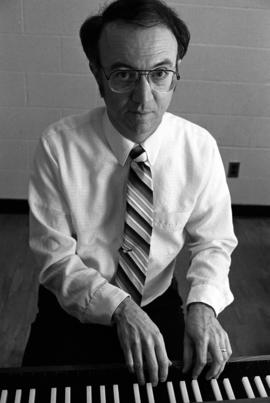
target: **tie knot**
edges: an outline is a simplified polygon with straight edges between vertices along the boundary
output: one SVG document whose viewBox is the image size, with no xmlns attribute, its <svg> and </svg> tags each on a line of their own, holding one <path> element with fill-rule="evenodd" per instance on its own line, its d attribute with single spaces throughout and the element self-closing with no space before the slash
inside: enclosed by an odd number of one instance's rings
<svg viewBox="0 0 270 403">
<path fill-rule="evenodd" d="M 145 151 L 141 145 L 137 145 L 131 150 L 130 155 L 131 159 L 136 162 L 143 162 L 147 161 L 147 156 Z"/>
</svg>

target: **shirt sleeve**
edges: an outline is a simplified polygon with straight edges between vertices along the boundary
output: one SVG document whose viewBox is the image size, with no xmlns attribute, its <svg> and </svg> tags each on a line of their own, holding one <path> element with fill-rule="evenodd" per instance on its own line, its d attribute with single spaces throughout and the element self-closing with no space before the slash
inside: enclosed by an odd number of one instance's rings
<svg viewBox="0 0 270 403">
<path fill-rule="evenodd" d="M 89 322 L 110 325 L 113 312 L 117 307 L 129 294 L 109 283 L 98 271 L 93 268 L 86 266 L 76 251 L 77 247 L 76 236 L 73 232 L 72 221 L 72 216 L 69 210 L 67 190 L 63 188 L 58 167 L 57 159 L 54 155 L 52 146 L 48 140 L 49 136 L 43 135 L 37 148 L 30 180 L 29 189 L 30 223 L 30 246 L 34 253 L 40 270 L 39 279 L 40 283 L 54 293 L 63 309 L 68 313 L 77 318 L 82 322 Z"/>
<path fill-rule="evenodd" d="M 190 290 L 187 299 L 187 305 L 194 302 L 201 302 L 210 305 L 215 311 L 217 315 L 228 305 L 233 301 L 233 296 L 230 288 L 228 275 L 231 262 L 231 253 L 237 245 L 237 240 L 234 234 L 232 218 L 231 201 L 223 165 L 216 142 L 212 138 L 212 147 L 210 147 L 210 155 L 204 155 L 204 160 L 208 163 L 204 165 L 205 171 L 204 179 L 195 205 L 186 227 L 188 238 L 188 245 L 191 255 L 191 261 L 189 269 L 187 273 L 187 279 L 190 285 Z"/>
</svg>

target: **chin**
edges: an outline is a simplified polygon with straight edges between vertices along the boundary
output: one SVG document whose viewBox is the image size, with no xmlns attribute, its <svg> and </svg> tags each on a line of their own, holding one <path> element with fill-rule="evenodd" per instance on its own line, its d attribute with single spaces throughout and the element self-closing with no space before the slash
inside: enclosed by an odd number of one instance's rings
<svg viewBox="0 0 270 403">
<path fill-rule="evenodd" d="M 140 132 L 138 133 L 131 133 L 129 137 L 129 139 L 133 141 L 134 143 L 139 144 L 143 143 L 147 138 L 151 136 L 153 132 Z"/>
<path fill-rule="evenodd" d="M 149 122 L 135 121 L 137 122 L 133 122 L 127 126 L 128 131 L 132 137 L 136 137 L 136 139 L 140 139 L 140 142 L 144 141 L 145 139 L 155 132 L 159 124 L 154 124 L 153 122 Z"/>
</svg>

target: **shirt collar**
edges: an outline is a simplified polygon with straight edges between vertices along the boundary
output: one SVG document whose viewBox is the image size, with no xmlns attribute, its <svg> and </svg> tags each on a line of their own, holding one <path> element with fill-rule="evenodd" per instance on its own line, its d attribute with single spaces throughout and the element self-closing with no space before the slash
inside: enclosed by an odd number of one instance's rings
<svg viewBox="0 0 270 403">
<path fill-rule="evenodd" d="M 114 127 L 111 122 L 105 109 L 103 120 L 103 127 L 106 138 L 111 148 L 119 163 L 124 166 L 132 149 L 136 144 L 130 140 L 121 135 Z M 147 154 L 148 160 L 151 166 L 154 165 L 156 159 L 161 145 L 162 137 L 165 135 L 166 131 L 164 127 L 166 118 L 165 113 L 159 126 L 156 131 L 141 144 L 145 150 Z"/>
</svg>

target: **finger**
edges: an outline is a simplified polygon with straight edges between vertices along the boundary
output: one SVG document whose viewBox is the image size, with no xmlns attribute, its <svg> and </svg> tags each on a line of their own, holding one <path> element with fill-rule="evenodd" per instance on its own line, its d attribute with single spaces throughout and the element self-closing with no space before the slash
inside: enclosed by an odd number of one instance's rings
<svg viewBox="0 0 270 403">
<path fill-rule="evenodd" d="M 126 364 L 128 368 L 128 369 L 131 373 L 135 373 L 134 366 L 133 358 L 131 350 L 129 350 L 125 353 L 125 358 Z"/>
<path fill-rule="evenodd" d="M 129 371 L 132 373 L 134 373 L 134 365 L 133 356 L 129 343 L 126 341 L 129 339 L 122 337 L 122 335 L 119 330 L 118 333 L 118 335 L 121 347 L 124 354 L 125 360 L 127 366 Z"/>
<path fill-rule="evenodd" d="M 195 364 L 193 370 L 192 375 L 194 379 L 197 379 L 200 374 L 207 363 L 207 353 L 208 341 L 209 340 L 205 339 L 195 345 L 196 355 Z"/>
<path fill-rule="evenodd" d="M 133 346 L 132 355 L 133 353 L 133 360 L 134 366 L 133 364 L 134 369 L 138 382 L 140 385 L 144 385 L 145 383 L 144 369 L 143 362 L 142 354 L 142 350 L 140 342 L 136 342 Z"/>
<path fill-rule="evenodd" d="M 160 335 L 160 339 L 158 344 L 156 346 L 156 354 L 158 365 L 158 374 L 159 380 L 160 382 L 164 382 L 167 380 L 169 368 L 172 364 L 172 363 L 168 358 L 164 341 L 162 335 Z"/>
<path fill-rule="evenodd" d="M 223 352 L 223 358 L 224 362 L 220 369 L 219 373 L 217 374 L 216 378 L 218 378 L 223 371 L 225 367 L 225 366 L 229 359 L 232 354 L 232 351 L 228 335 L 225 332 L 224 345 L 224 349 L 227 350 Z"/>
<path fill-rule="evenodd" d="M 151 385 L 156 386 L 158 384 L 159 378 L 159 369 L 155 351 L 154 347 L 150 348 L 146 348 L 144 352 L 145 356 L 145 363 L 146 365 L 149 378 L 149 381 L 153 384 Z"/>
<path fill-rule="evenodd" d="M 212 357 L 212 362 L 210 366 L 210 368 L 206 375 L 206 379 L 208 380 L 213 378 L 217 378 L 219 375 L 223 370 L 226 363 L 226 361 L 225 354 L 227 357 L 227 353 L 222 351 L 220 345 L 220 343 L 216 343 L 214 344 L 210 344 L 209 346 L 209 350 Z"/>
<path fill-rule="evenodd" d="M 232 350 L 229 338 L 227 333 L 225 333 L 225 345 L 227 350 L 227 354 L 228 356 L 227 360 L 229 360 L 229 358 L 230 358 L 232 354 Z"/>
<path fill-rule="evenodd" d="M 193 344 L 191 340 L 187 334 L 186 333 L 184 337 L 183 350 L 184 348 L 183 355 L 183 373 L 185 373 L 189 371 L 192 365 L 193 355 Z"/>
</svg>

